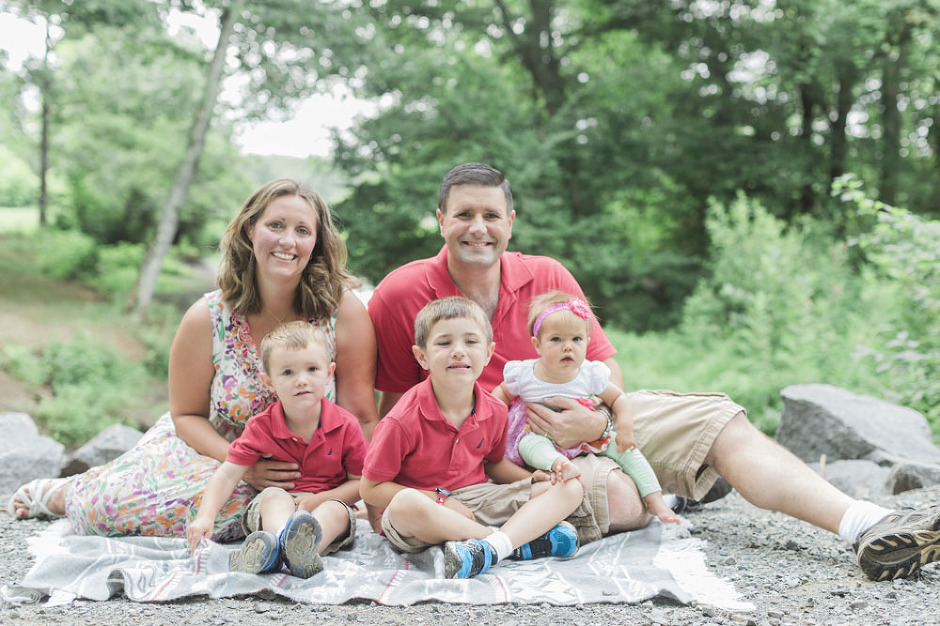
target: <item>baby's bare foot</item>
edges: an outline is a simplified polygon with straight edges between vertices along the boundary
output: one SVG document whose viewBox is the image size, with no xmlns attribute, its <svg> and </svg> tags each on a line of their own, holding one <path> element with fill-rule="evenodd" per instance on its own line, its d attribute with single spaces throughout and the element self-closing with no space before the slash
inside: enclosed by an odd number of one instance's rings
<svg viewBox="0 0 940 626">
<path fill-rule="evenodd" d="M 567 459 L 559 458 L 553 465 L 553 471 L 562 482 L 579 477 L 581 473 L 577 467 Z"/>
</svg>

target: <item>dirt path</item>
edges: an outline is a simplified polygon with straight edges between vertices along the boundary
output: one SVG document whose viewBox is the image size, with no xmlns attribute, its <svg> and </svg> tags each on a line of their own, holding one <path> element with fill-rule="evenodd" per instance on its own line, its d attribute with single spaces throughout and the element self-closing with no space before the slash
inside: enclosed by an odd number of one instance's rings
<svg viewBox="0 0 940 626">
<path fill-rule="evenodd" d="M 48 280 L 11 271 L 0 271 L 0 352 L 8 346 L 15 345 L 40 348 L 55 340 L 67 340 L 81 333 L 89 333 L 118 352 L 122 357 L 130 361 L 142 361 L 146 355 L 146 346 L 134 336 L 132 326 L 115 317 L 112 307 L 105 296 L 81 284 Z M 0 412 L 23 412 L 34 415 L 44 390 L 38 390 L 0 370 Z M 215 260 L 193 265 L 193 271 L 174 294 L 161 296 L 157 300 L 176 305 L 182 311 L 201 294 L 213 288 L 215 277 Z M 166 385 L 165 381 L 143 392 L 149 405 L 165 407 L 168 399 Z M 130 416 L 145 425 L 159 416 L 159 411 L 153 415 L 134 415 Z"/>
</svg>

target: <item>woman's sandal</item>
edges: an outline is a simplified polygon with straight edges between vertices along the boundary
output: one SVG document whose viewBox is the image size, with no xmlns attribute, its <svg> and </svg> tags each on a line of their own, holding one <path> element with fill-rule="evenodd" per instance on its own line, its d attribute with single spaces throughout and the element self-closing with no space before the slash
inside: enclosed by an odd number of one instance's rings
<svg viewBox="0 0 940 626">
<path fill-rule="evenodd" d="M 50 478 L 36 479 L 19 487 L 8 503 L 7 510 L 11 516 L 17 519 L 28 519 L 33 518 L 48 519 L 64 517 L 64 515 L 53 513 L 48 507 L 48 502 L 55 491 L 72 480 L 69 476 L 68 478 Z M 17 499 L 26 506 L 26 514 L 18 517 L 14 504 Z"/>
</svg>

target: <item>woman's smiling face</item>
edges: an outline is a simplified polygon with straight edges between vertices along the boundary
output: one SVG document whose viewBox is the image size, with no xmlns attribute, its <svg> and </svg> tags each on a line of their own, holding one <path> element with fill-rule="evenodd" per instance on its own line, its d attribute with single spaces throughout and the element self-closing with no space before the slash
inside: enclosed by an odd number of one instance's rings
<svg viewBox="0 0 940 626">
<path fill-rule="evenodd" d="M 253 249 L 259 271 L 277 276 L 300 277 L 307 265 L 317 242 L 317 215 L 315 209 L 302 197 L 293 195 L 279 197 L 273 200 L 250 227 L 248 233 Z"/>
</svg>

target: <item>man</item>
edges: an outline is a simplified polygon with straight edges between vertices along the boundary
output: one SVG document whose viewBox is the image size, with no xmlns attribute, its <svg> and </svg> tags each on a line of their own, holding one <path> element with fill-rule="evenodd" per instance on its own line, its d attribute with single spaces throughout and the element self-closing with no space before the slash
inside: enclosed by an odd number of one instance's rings
<svg viewBox="0 0 940 626">
<path fill-rule="evenodd" d="M 744 410 L 723 394 L 676 394 L 669 392 L 639 391 L 628 394 L 634 414 L 636 438 L 666 492 L 700 500 L 720 475 L 748 501 L 760 507 L 781 512 L 838 534 L 855 548 L 861 569 L 873 580 L 886 580 L 910 576 L 924 564 L 940 560 L 940 507 L 895 513 L 871 503 L 854 500 L 831 485 L 787 450 L 761 433 L 748 420 Z M 502 366 L 507 360 L 535 358 L 525 319 L 528 299 L 551 288 L 581 295 L 581 290 L 566 269 L 551 259 L 506 251 L 515 217 L 510 184 L 499 171 L 485 164 L 471 163 L 455 167 L 443 178 L 436 212 L 445 245 L 436 257 L 414 261 L 390 273 L 375 290 L 368 308 L 378 337 L 377 389 L 382 392 L 378 410 L 383 416 L 409 388 L 423 377 L 411 354 L 413 317 L 429 300 L 461 294 L 479 303 L 491 318 L 497 350 L 479 381 L 490 390 L 502 380 Z M 574 519 L 583 543 L 605 534 L 642 527 L 649 520 L 632 482 L 609 460 L 590 456 L 578 458 L 586 500 Z M 591 411 L 570 400 L 559 398 L 551 401 L 565 410 L 557 413 L 539 405 L 529 405 L 530 428 L 564 446 L 599 438 L 610 423 L 602 411 Z M 611 369 L 611 381 L 622 387 L 622 373 L 614 358 L 615 350 L 596 325 L 589 343 L 588 359 L 605 361 Z"/>
</svg>

